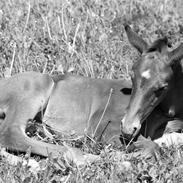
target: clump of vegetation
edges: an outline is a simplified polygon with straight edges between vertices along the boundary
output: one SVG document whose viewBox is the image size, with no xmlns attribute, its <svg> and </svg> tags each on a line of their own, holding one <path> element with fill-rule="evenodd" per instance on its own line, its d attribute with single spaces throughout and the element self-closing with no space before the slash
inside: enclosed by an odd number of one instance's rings
<svg viewBox="0 0 183 183">
<path fill-rule="evenodd" d="M 155 1 L 143 0 L 82 0 L 78 1 L 70 0 L 42 0 L 36 1 L 18 0 L 0 0 L 0 77 L 8 77 L 16 73 L 33 70 L 43 73 L 55 74 L 69 72 L 76 74 L 97 78 L 124 78 L 128 79 L 132 64 L 139 58 L 137 51 L 130 46 L 124 32 L 123 23 L 129 23 L 137 33 L 150 42 L 159 37 L 166 35 L 173 46 L 179 43 L 183 38 L 183 14 L 182 12 L 183 4 L 181 0 L 159 0 Z M 73 142 L 74 145 L 78 146 L 87 152 L 91 152 L 96 154 L 100 154 L 101 160 L 91 165 L 87 165 L 81 169 L 69 164 L 56 162 L 50 158 L 45 162 L 43 170 L 32 174 L 29 168 L 20 164 L 16 166 L 9 165 L 4 158 L 0 162 L 0 182 L 50 182 L 54 183 L 59 182 L 143 182 L 183 182 L 183 172 L 183 152 L 181 147 L 177 148 L 164 149 L 159 160 L 154 162 L 141 158 L 129 157 L 124 152 L 110 146 L 95 144 L 83 140 L 80 142 Z"/>
</svg>

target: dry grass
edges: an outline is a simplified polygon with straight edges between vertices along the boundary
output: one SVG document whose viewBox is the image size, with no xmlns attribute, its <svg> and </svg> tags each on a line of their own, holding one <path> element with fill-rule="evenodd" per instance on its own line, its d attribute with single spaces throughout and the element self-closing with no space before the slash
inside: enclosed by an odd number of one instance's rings
<svg viewBox="0 0 183 183">
<path fill-rule="evenodd" d="M 124 33 L 123 22 L 127 22 L 132 25 L 136 32 L 144 38 L 150 41 L 165 34 L 169 37 L 174 46 L 183 39 L 183 16 L 182 11 L 183 3 L 179 0 L 174 1 L 168 0 L 159 0 L 155 1 L 143 0 L 78 0 L 77 2 L 73 0 L 28 0 L 0 0 L 0 77 L 8 77 L 16 73 L 32 70 L 44 73 L 63 73 L 68 72 L 96 78 L 129 78 L 129 75 L 132 63 L 138 59 L 138 53 L 130 46 Z M 81 143 L 84 150 L 88 152 L 92 152 L 100 154 L 101 160 L 91 165 L 79 169 L 73 165 L 68 165 L 62 160 L 63 165 L 59 165 L 50 158 L 43 164 L 44 169 L 34 174 L 30 172 L 29 168 L 21 165 L 16 166 L 9 165 L 3 158 L 0 162 L 0 182 L 45 182 L 50 182 L 54 183 L 59 182 L 128 182 L 183 182 L 183 152 L 181 148 L 162 149 L 161 157 L 158 162 L 154 162 L 142 159 L 126 156 L 124 151 L 120 152 L 112 147 L 104 145 L 102 145 L 85 142 L 74 142 L 75 145 Z"/>
</svg>

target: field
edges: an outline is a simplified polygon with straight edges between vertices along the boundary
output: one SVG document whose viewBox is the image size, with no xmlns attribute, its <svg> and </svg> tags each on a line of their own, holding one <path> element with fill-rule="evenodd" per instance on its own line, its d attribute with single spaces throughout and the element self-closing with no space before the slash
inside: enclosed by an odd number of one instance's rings
<svg viewBox="0 0 183 183">
<path fill-rule="evenodd" d="M 119 0 L 61 0 L 0 0 L 0 77 L 8 77 L 17 73 L 27 71 L 34 71 L 45 73 L 53 74 L 70 72 L 71 73 L 96 78 L 123 78 L 130 79 L 131 65 L 140 58 L 137 51 L 129 44 L 123 27 L 123 23 L 128 23 L 137 33 L 150 42 L 157 38 L 166 35 L 169 39 L 172 46 L 177 46 L 183 39 L 183 4 L 182 0 Z M 44 168 L 37 172 L 32 173 L 27 166 L 23 166 L 20 162 L 17 166 L 9 165 L 4 158 L 0 159 L 0 182 L 10 183 L 19 182 L 23 183 L 34 182 L 44 183 L 47 182 L 73 182 L 84 183 L 89 182 L 114 183 L 123 182 L 146 183 L 156 182 L 160 183 L 183 182 L 183 147 L 178 147 L 168 148 L 164 147 L 161 151 L 158 161 L 144 159 L 126 155 L 123 148 L 104 144 L 96 144 L 92 142 L 73 142 L 75 146 L 79 145 L 85 151 L 100 154 L 101 160 L 85 167 L 79 168 L 71 164 L 66 163 L 63 158 L 60 163 L 53 161 L 51 157 L 46 160 L 35 157 Z"/>
</svg>

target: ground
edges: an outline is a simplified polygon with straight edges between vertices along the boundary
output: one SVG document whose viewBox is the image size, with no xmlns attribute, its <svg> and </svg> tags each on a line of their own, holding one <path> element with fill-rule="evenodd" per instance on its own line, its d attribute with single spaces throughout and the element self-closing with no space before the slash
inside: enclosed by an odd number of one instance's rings
<svg viewBox="0 0 183 183">
<path fill-rule="evenodd" d="M 44 73 L 55 74 L 69 72 L 95 78 L 124 78 L 129 79 L 132 64 L 139 58 L 138 52 L 129 45 L 122 24 L 128 22 L 137 33 L 150 42 L 159 37 L 167 35 L 172 45 L 176 47 L 183 39 L 183 15 L 182 11 L 183 5 L 182 0 L 158 0 L 154 1 L 144 0 L 80 0 L 76 1 L 72 0 L 41 0 L 37 1 L 33 0 L 0 0 L 0 77 L 8 77 L 16 73 L 32 70 Z M 160 183 L 169 182 L 183 182 L 183 152 L 181 147 L 163 148 L 158 161 L 148 160 L 126 156 L 124 150 L 108 145 L 95 144 L 84 141 L 80 142 L 73 142 L 75 146 L 82 147 L 84 151 L 100 154 L 101 160 L 91 165 L 79 169 L 73 165 L 59 165 L 50 158 L 43 162 L 44 169 L 36 173 L 32 173 L 28 167 L 23 167 L 21 163 L 17 166 L 9 165 L 3 158 L 0 162 L 0 182 L 21 182 L 25 183 L 30 182 L 50 182 L 54 183 L 59 182 L 105 182 L 109 183 L 118 182 L 156 182 Z"/>
</svg>

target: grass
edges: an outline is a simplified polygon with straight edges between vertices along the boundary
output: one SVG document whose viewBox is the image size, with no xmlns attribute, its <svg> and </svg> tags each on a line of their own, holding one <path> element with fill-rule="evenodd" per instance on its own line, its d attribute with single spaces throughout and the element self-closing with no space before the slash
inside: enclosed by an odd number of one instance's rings
<svg viewBox="0 0 183 183">
<path fill-rule="evenodd" d="M 155 1 L 143 0 L 78 0 L 77 2 L 73 0 L 28 0 L 0 0 L 0 77 L 8 77 L 16 73 L 33 70 L 39 72 L 52 74 L 69 72 L 95 78 L 125 78 L 129 79 L 129 75 L 132 65 L 139 57 L 138 53 L 129 45 L 122 24 L 127 21 L 138 34 L 148 41 L 152 41 L 158 37 L 165 35 L 168 36 L 172 45 L 178 45 L 183 39 L 183 15 L 182 11 L 183 3 L 179 0 L 159 0 Z M 45 182 L 105 182 L 109 183 L 118 182 L 156 182 L 160 183 L 169 182 L 183 182 L 183 152 L 181 147 L 163 148 L 159 161 L 151 161 L 126 155 L 124 151 L 120 151 L 110 146 L 90 143 L 72 142 L 76 144 L 83 144 L 84 150 L 88 152 L 100 153 L 101 160 L 91 165 L 87 165 L 81 169 L 79 169 L 73 165 L 69 165 L 63 160 L 61 165 L 51 159 L 51 157 L 46 160 L 41 160 L 44 169 L 35 174 L 31 172 L 28 167 L 22 165 L 20 162 L 18 166 L 13 166 L 7 163 L 5 159 L 0 160 L 0 182 Z"/>
</svg>

